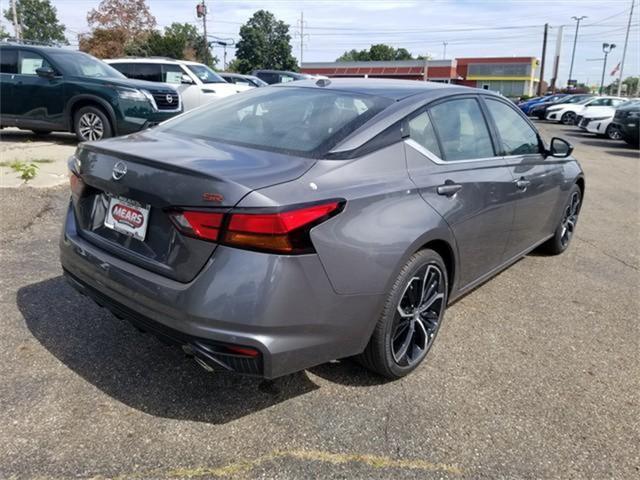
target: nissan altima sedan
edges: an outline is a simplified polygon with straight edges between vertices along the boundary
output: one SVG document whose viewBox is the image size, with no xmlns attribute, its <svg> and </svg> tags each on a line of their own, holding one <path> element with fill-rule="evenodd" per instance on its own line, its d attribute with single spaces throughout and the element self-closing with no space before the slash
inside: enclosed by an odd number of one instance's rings
<svg viewBox="0 0 640 480">
<path fill-rule="evenodd" d="M 423 361 L 437 336 L 447 305 L 538 247 L 553 255 L 565 251 L 574 235 L 585 189 L 584 176 L 568 142 L 554 137 L 548 146 L 527 118 L 510 101 L 484 90 L 411 81 L 333 79 L 303 81 L 253 90 L 183 115 L 150 130 L 120 138 L 80 145 L 70 161 L 71 198 L 60 244 L 62 268 L 71 284 L 119 317 L 180 346 L 204 367 L 273 378 L 339 358 L 355 356 L 364 366 L 390 379 L 405 376 Z"/>
</svg>

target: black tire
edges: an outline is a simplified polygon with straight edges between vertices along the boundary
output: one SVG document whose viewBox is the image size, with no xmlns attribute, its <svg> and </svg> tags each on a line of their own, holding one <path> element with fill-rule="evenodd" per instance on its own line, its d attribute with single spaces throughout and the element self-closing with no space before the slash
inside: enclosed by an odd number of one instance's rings
<svg viewBox="0 0 640 480">
<path fill-rule="evenodd" d="M 48 135 L 53 131 L 49 130 L 32 130 L 33 133 L 38 136 L 43 136 Z"/>
<path fill-rule="evenodd" d="M 557 255 L 563 253 L 568 247 L 574 234 L 582 204 L 582 192 L 579 186 L 575 184 L 570 191 L 569 195 L 564 207 L 560 220 L 553 237 L 546 242 L 540 247 L 540 251 L 549 255 Z"/>
<path fill-rule="evenodd" d="M 574 125 L 577 115 L 573 112 L 569 111 L 569 112 L 564 113 L 561 118 L 561 123 L 565 125 Z"/>
<path fill-rule="evenodd" d="M 383 310 L 368 344 L 364 352 L 355 359 L 370 370 L 390 379 L 398 379 L 410 373 L 421 364 L 434 342 L 443 319 L 448 297 L 448 279 L 446 267 L 440 255 L 433 250 L 425 249 L 414 254 L 402 268 L 388 295 Z M 413 295 L 418 295 L 418 289 L 421 293 L 418 307 L 405 302 Z M 440 297 L 430 303 L 434 308 L 428 308 L 422 314 L 418 311 L 434 297 Z M 439 278 L 436 290 L 428 288 L 425 296 L 424 284 L 432 286 L 435 278 Z M 405 357 L 399 356 L 405 344 L 404 339 L 412 345 L 405 349 Z M 405 312 L 409 309 L 411 318 L 401 316 L 400 309 Z M 392 333 L 396 336 L 395 342 Z M 396 360 L 396 355 L 401 357 Z M 419 314 L 420 320 L 416 319 Z"/>
<path fill-rule="evenodd" d="M 622 140 L 622 136 L 619 130 L 616 126 L 610 124 L 607 128 L 605 132 L 606 137 L 612 140 Z"/>
<path fill-rule="evenodd" d="M 76 135 L 79 141 L 95 141 L 111 137 L 112 135 L 112 129 L 107 115 L 99 107 L 91 106 L 86 106 L 79 109 L 74 116 L 74 127 Z"/>
</svg>

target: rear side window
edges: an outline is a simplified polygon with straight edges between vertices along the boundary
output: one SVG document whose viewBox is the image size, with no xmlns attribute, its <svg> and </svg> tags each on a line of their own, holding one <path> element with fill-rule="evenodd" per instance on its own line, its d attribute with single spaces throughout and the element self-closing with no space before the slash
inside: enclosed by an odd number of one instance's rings
<svg viewBox="0 0 640 480">
<path fill-rule="evenodd" d="M 297 153 L 314 157 L 323 154 L 340 140 L 392 103 L 392 100 L 375 96 L 354 94 L 340 91 L 289 87 L 281 87 L 270 89 L 255 89 L 217 101 L 214 106 L 203 107 L 160 125 L 156 130 L 183 136 L 200 138 L 289 153 Z"/>
<path fill-rule="evenodd" d="M 162 68 L 160 64 L 142 63 L 136 63 L 135 65 L 134 76 L 131 78 L 148 81 L 155 82 L 162 82 Z"/>
<path fill-rule="evenodd" d="M 472 98 L 445 101 L 430 108 L 431 117 L 440 140 L 442 148 L 442 158 L 447 161 L 468 160 L 492 157 L 495 155 L 489 131 L 477 100 Z"/>
<path fill-rule="evenodd" d="M 15 74 L 18 72 L 18 51 L 14 49 L 0 49 L 0 73 L 4 73 Z"/>
<path fill-rule="evenodd" d="M 425 110 L 411 119 L 407 122 L 409 137 L 421 146 L 439 157 L 443 156 L 442 155 L 437 140 L 434 129 L 429 116 Z"/>
<path fill-rule="evenodd" d="M 503 155 L 518 155 L 539 153 L 538 135 L 535 131 L 520 115 L 507 105 L 500 101 L 492 99 L 486 99 L 486 104 L 495 124 L 502 143 Z"/>
</svg>

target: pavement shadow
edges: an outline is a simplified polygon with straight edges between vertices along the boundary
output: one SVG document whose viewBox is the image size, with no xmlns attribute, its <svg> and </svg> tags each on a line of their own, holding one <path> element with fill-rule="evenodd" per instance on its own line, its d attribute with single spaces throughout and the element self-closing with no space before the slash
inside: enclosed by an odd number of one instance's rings
<svg viewBox="0 0 640 480">
<path fill-rule="evenodd" d="M 57 359 L 83 378 L 113 398 L 133 408 L 155 416 L 217 424 L 223 424 L 320 388 L 303 372 L 268 381 L 222 372 L 208 373 L 183 354 L 179 348 L 166 346 L 154 337 L 140 332 L 127 322 L 117 318 L 74 290 L 60 276 L 21 288 L 17 294 L 17 305 L 34 337 Z"/>
<path fill-rule="evenodd" d="M 23 143 L 42 142 L 46 142 L 61 145 L 76 145 L 78 142 L 77 137 L 73 134 L 62 132 L 54 132 L 47 134 L 36 134 L 31 131 L 14 129 L 8 130 L 0 130 L 0 141 L 6 144 L 15 143 L 19 144 Z"/>
</svg>

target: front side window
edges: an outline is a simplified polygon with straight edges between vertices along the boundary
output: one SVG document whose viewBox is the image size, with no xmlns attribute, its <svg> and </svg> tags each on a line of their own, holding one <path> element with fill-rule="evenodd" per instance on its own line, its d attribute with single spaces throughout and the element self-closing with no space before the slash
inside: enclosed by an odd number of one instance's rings
<svg viewBox="0 0 640 480">
<path fill-rule="evenodd" d="M 447 161 L 478 159 L 491 157 L 495 155 L 489 131 L 477 100 L 472 98 L 450 100 L 436 105 L 430 108 L 431 117 L 440 140 L 442 148 L 442 158 Z"/>
<path fill-rule="evenodd" d="M 409 137 L 414 141 L 427 150 L 439 157 L 442 157 L 438 144 L 435 132 L 429 116 L 427 112 L 425 110 L 411 119 L 407 123 Z"/>
<path fill-rule="evenodd" d="M 502 143 L 503 155 L 518 155 L 539 153 L 540 149 L 537 134 L 533 128 L 515 111 L 507 105 L 500 101 L 492 99 L 486 99 L 486 105 L 495 124 Z"/>
<path fill-rule="evenodd" d="M 219 100 L 212 106 L 204 107 L 176 118 L 160 125 L 156 130 L 178 135 L 243 145 L 263 149 L 316 156 L 324 154 L 335 144 L 393 102 L 389 99 L 368 95 L 359 95 L 340 91 L 287 87 L 271 89 L 255 89 Z"/>
<path fill-rule="evenodd" d="M 0 73 L 14 74 L 18 73 L 18 51 L 14 49 L 0 49 Z"/>
<path fill-rule="evenodd" d="M 48 54 L 56 65 L 60 67 L 62 73 L 70 75 L 97 78 L 125 78 L 125 76 L 113 67 L 104 62 L 99 60 L 92 56 L 81 52 L 72 52 L 61 49 L 58 51 L 49 51 Z"/>
<path fill-rule="evenodd" d="M 18 73 L 24 75 L 37 75 L 36 70 L 42 67 L 50 67 L 50 64 L 42 56 L 37 53 L 29 51 L 22 51 L 20 56 L 19 69 Z"/>
<path fill-rule="evenodd" d="M 162 80 L 164 83 L 175 84 L 182 84 L 182 76 L 186 74 L 179 65 L 171 64 L 162 64 Z"/>
<path fill-rule="evenodd" d="M 196 64 L 186 64 L 187 68 L 194 74 L 198 77 L 201 82 L 205 84 L 220 83 L 226 83 L 224 79 L 208 67 L 206 65 Z"/>
</svg>

